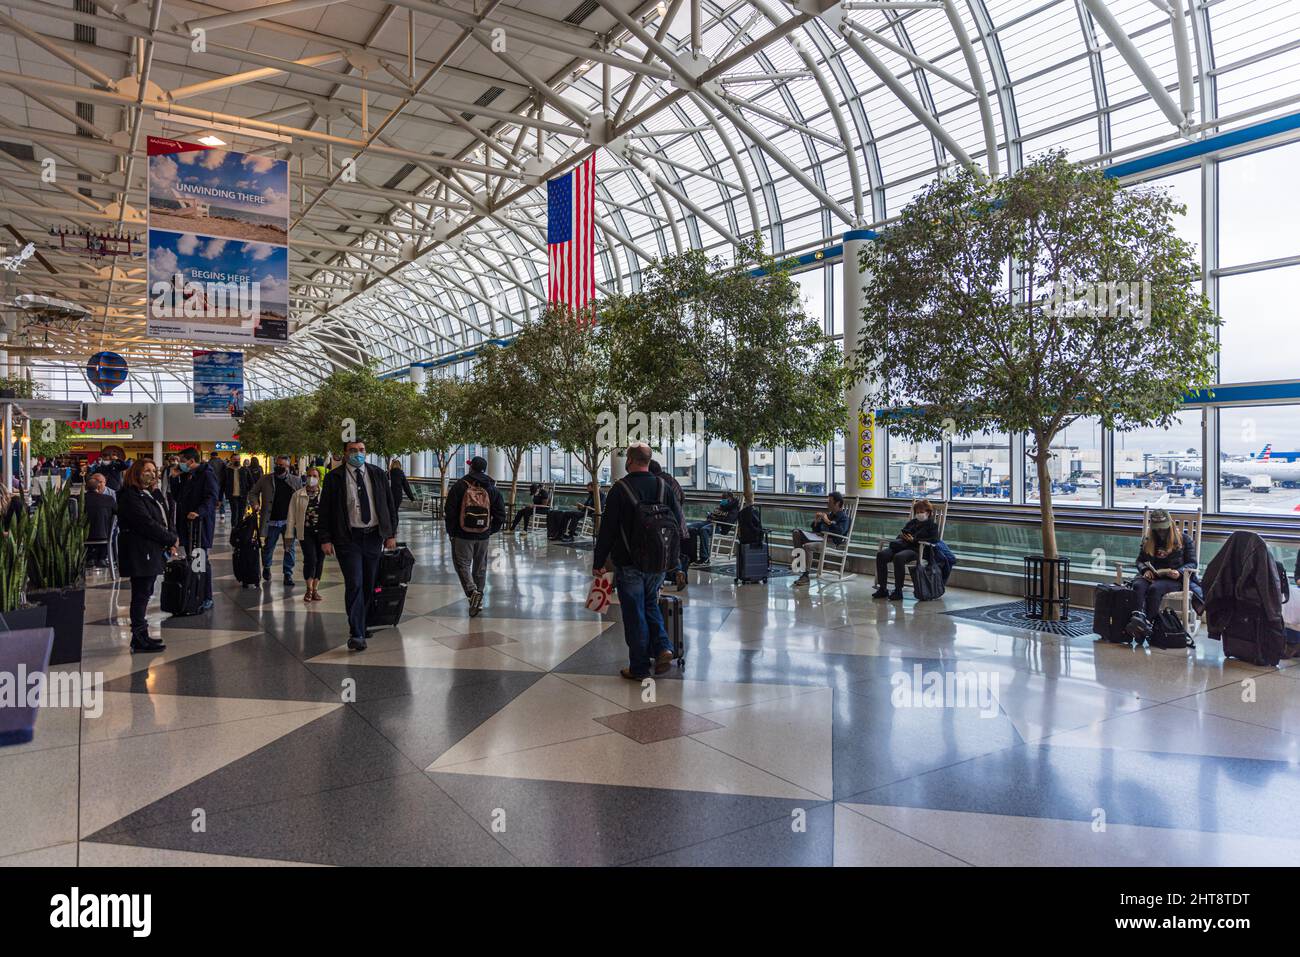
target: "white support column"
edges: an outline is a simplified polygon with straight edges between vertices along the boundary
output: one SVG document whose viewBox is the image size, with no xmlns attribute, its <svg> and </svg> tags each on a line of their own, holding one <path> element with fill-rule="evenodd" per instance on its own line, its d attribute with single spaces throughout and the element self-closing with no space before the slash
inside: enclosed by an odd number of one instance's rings
<svg viewBox="0 0 1300 957">
<path fill-rule="evenodd" d="M 160 468 L 163 461 L 163 443 L 165 432 L 164 405 L 160 403 L 155 403 L 150 416 L 150 425 L 153 435 L 153 460 Z"/>
<path fill-rule="evenodd" d="M 494 449 L 487 449 L 488 474 L 498 482 L 505 482 L 509 480 L 509 467 L 504 450 Z"/>
<path fill-rule="evenodd" d="M 409 381 L 416 386 L 417 390 L 422 391 L 427 380 L 427 369 L 423 366 L 415 365 L 411 365 L 409 369 Z"/>
<path fill-rule="evenodd" d="M 842 473 L 839 477 L 848 496 L 884 497 L 885 480 L 882 476 L 882 429 L 876 428 L 871 437 L 873 448 L 871 475 L 865 485 L 861 482 L 860 467 L 862 452 L 859 439 L 861 408 L 867 389 L 866 381 L 854 381 L 845 391 L 845 460 Z M 846 357 L 850 356 L 858 346 L 862 325 L 861 314 L 864 302 L 864 287 L 871 277 L 858 271 L 859 254 L 869 239 L 864 231 L 845 233 L 843 244 L 842 312 L 844 333 L 843 346 Z"/>
<path fill-rule="evenodd" d="M 619 480 L 627 474 L 625 449 L 616 449 L 611 452 L 611 483 Z"/>
<path fill-rule="evenodd" d="M 32 472 L 31 461 L 31 419 L 24 417 L 22 435 L 22 462 L 23 474 L 22 479 L 24 492 L 30 501 Z"/>
</svg>

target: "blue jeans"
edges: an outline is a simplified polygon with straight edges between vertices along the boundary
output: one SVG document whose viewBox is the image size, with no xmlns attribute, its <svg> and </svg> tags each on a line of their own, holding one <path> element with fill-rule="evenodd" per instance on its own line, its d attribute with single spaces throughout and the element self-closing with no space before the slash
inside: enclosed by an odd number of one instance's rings
<svg viewBox="0 0 1300 957">
<path fill-rule="evenodd" d="M 266 540 L 262 557 L 263 569 L 268 572 L 273 562 L 275 548 L 277 541 L 283 537 L 283 558 L 282 563 L 283 573 L 286 578 L 292 578 L 295 566 L 295 540 L 286 536 L 287 523 L 283 521 L 270 521 L 267 526 L 266 533 Z"/>
<path fill-rule="evenodd" d="M 662 574 L 657 572 L 644 572 L 632 566 L 621 566 L 616 569 L 616 587 L 622 612 L 625 638 L 629 651 L 629 671 L 636 677 L 646 677 L 651 673 L 650 660 L 663 651 L 672 650 L 658 602 Z"/>
<path fill-rule="evenodd" d="M 713 524 L 708 521 L 694 521 L 688 523 L 688 531 L 692 533 L 692 537 L 698 539 L 698 545 L 695 553 L 700 561 L 707 562 L 709 557 L 714 529 Z M 687 552 L 688 556 L 692 550 L 688 546 Z"/>
</svg>

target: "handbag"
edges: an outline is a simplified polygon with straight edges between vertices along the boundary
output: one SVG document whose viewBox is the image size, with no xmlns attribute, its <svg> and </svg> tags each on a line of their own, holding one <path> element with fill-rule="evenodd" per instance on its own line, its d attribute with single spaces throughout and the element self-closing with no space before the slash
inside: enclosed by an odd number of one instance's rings
<svg viewBox="0 0 1300 957">
<path fill-rule="evenodd" d="M 942 571 L 938 562 L 921 559 L 911 569 L 913 584 L 914 596 L 919 601 L 935 600 L 943 596 L 946 588 Z"/>
</svg>

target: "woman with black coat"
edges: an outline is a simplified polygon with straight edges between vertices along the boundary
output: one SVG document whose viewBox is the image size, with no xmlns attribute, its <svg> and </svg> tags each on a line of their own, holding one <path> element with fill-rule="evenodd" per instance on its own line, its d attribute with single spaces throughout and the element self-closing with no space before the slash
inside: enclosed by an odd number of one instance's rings
<svg viewBox="0 0 1300 957">
<path fill-rule="evenodd" d="M 156 652 L 165 649 L 164 643 L 149 636 L 146 612 L 153 593 L 157 576 L 163 573 L 168 553 L 179 554 L 178 536 L 169 528 L 167 505 L 160 490 L 158 469 L 151 460 L 136 459 L 125 475 L 122 490 L 118 493 L 119 563 L 121 575 L 131 580 L 130 620 L 132 652 Z"/>
<path fill-rule="evenodd" d="M 406 475 L 402 469 L 399 460 L 395 458 L 390 460 L 389 473 L 391 493 L 395 508 L 400 509 L 404 493 L 407 499 L 414 501 L 415 497 Z"/>
</svg>

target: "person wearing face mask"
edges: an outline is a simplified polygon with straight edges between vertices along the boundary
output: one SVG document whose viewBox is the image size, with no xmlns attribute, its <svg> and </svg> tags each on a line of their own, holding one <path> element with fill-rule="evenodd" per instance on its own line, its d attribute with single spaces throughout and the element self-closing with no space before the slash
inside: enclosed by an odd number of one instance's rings
<svg viewBox="0 0 1300 957">
<path fill-rule="evenodd" d="M 262 541 L 263 581 L 269 582 L 276 543 L 283 537 L 282 569 L 285 588 L 294 587 L 293 575 L 295 564 L 294 539 L 286 534 L 291 498 L 302 486 L 301 478 L 289 473 L 289 456 L 281 455 L 276 457 L 272 472 L 261 477 L 253 486 L 249 494 L 248 504 L 258 512 L 258 534 Z"/>
<path fill-rule="evenodd" d="M 304 602 L 321 601 L 318 589 L 319 581 L 322 576 L 324 556 L 319 536 L 320 513 L 321 475 L 320 469 L 313 465 L 306 470 L 305 484 L 294 493 L 290 502 L 288 524 L 287 541 L 301 541 L 304 569 L 304 580 L 307 587 Z"/>
<path fill-rule="evenodd" d="M 907 565 L 917 560 L 921 542 L 933 543 L 938 541 L 939 533 L 938 526 L 933 517 L 932 505 L 927 501 L 921 500 L 915 503 L 912 517 L 905 525 L 896 538 L 876 553 L 876 588 L 871 597 L 879 599 L 902 600 Z M 888 566 L 893 563 L 895 586 L 891 593 L 888 588 Z"/>
<path fill-rule="evenodd" d="M 127 471 L 117 501 L 119 531 L 119 566 L 121 575 L 130 579 L 131 586 L 130 619 L 131 635 L 130 646 L 132 653 L 164 651 L 165 643 L 149 636 L 146 614 L 158 575 L 163 574 L 167 555 L 180 555 L 179 539 L 168 523 L 157 467 L 149 460 L 137 459 Z"/>
<path fill-rule="evenodd" d="M 183 477 L 177 501 L 177 522 L 182 546 L 188 554 L 193 554 L 194 549 L 200 548 L 206 552 L 211 549 L 215 529 L 216 511 L 219 494 L 215 475 L 207 464 L 201 461 L 197 449 L 190 447 L 180 453 L 178 468 Z M 213 607 L 211 565 L 204 557 L 204 600 L 199 610 L 206 611 Z"/>
<path fill-rule="evenodd" d="M 350 651 L 363 651 L 367 648 L 366 615 L 369 596 L 373 593 L 382 550 L 396 548 L 397 513 L 386 471 L 365 461 L 366 445 L 360 440 L 346 443 L 344 464 L 328 472 L 323 482 L 319 512 L 318 537 L 324 554 L 336 556 L 344 579 L 349 632 L 347 646 Z"/>
</svg>

